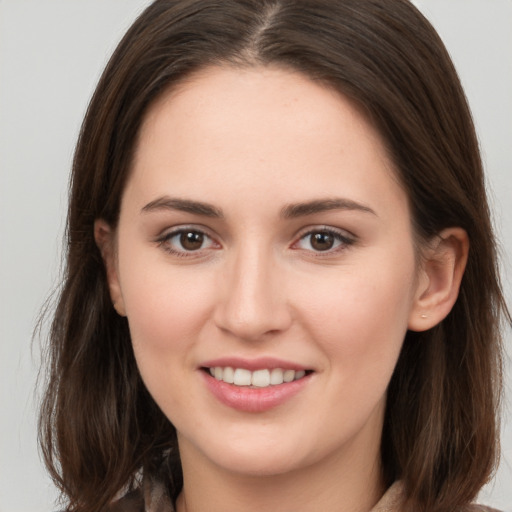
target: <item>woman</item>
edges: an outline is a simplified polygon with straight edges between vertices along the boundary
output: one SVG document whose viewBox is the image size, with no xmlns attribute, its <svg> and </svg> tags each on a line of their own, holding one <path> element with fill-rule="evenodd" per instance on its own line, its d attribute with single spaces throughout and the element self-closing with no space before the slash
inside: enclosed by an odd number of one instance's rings
<svg viewBox="0 0 512 512">
<path fill-rule="evenodd" d="M 483 509 L 469 505 L 495 466 L 500 382 L 500 319 L 508 316 L 501 292 L 477 141 L 464 94 L 445 48 L 428 22 L 408 1 L 159 1 L 154 2 L 131 27 L 108 64 L 90 104 L 75 155 L 68 221 L 67 275 L 53 323 L 50 378 L 41 418 L 41 437 L 47 464 L 73 510 L 178 510 L 274 510 L 443 511 Z"/>
</svg>

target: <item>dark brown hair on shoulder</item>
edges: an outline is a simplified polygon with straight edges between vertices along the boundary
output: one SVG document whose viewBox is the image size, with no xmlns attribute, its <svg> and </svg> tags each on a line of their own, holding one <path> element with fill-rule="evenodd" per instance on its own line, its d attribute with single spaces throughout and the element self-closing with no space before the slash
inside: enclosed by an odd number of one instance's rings
<svg viewBox="0 0 512 512">
<path fill-rule="evenodd" d="M 340 92 L 361 106 L 384 140 L 400 180 L 409 197 L 417 240 L 428 240 L 447 227 L 460 226 L 468 233 L 471 249 L 459 297 L 449 316 L 433 329 L 422 333 L 408 332 L 389 389 L 382 444 L 382 464 L 387 482 L 402 479 L 406 494 L 406 509 L 417 512 L 450 512 L 470 502 L 489 477 L 496 463 L 498 444 L 497 419 L 501 385 L 501 352 L 500 323 L 509 317 L 502 294 L 477 138 L 465 96 L 447 51 L 431 25 L 408 0 L 156 0 L 140 15 L 117 47 L 102 76 L 88 108 L 74 155 L 66 236 L 66 268 L 50 334 L 47 387 L 40 418 L 40 440 L 46 464 L 73 512 L 95 512 L 105 509 L 120 492 L 138 487 L 141 475 L 167 479 L 174 498 L 181 489 L 181 475 L 175 430 L 146 391 L 134 360 L 127 321 L 116 314 L 110 300 L 103 261 L 94 240 L 93 225 L 101 217 L 115 228 L 139 130 L 146 112 L 159 96 L 200 69 L 214 65 L 236 66 L 272 65 L 293 69 Z"/>
</svg>

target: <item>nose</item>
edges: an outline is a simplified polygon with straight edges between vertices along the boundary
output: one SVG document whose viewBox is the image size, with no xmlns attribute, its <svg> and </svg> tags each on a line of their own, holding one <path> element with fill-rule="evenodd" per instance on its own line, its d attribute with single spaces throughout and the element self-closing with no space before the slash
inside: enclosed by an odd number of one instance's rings
<svg viewBox="0 0 512 512">
<path fill-rule="evenodd" d="M 242 340 L 251 341 L 261 340 L 271 334 L 276 334 L 289 328 L 292 318 L 287 301 L 285 288 L 283 284 L 283 272 L 279 269 L 271 255 L 257 248 L 252 249 L 248 248 L 235 255 L 227 266 L 220 285 L 222 298 L 217 304 L 214 316 L 215 323 L 221 329 Z"/>
</svg>

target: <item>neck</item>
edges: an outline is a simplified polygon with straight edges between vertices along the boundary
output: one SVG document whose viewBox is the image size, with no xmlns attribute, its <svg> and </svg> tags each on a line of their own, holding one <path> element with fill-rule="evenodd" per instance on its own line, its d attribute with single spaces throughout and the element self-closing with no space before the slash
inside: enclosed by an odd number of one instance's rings
<svg viewBox="0 0 512 512">
<path fill-rule="evenodd" d="M 264 510 L 278 510 L 282 512 L 308 512 L 320 510 L 324 512 L 368 512 L 378 502 L 384 491 L 378 446 L 372 457 L 356 457 L 357 450 L 350 454 L 350 447 L 342 454 L 336 454 L 313 465 L 279 475 L 247 475 L 224 470 L 201 457 L 187 442 L 182 440 L 180 444 L 184 478 L 184 486 L 177 503 L 177 512 L 200 512 L 206 510 L 210 512 L 254 512 Z"/>
</svg>

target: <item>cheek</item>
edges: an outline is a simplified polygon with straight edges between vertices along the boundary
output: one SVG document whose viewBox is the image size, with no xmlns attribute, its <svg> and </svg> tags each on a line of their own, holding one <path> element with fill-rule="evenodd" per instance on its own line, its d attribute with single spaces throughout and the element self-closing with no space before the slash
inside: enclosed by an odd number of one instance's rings
<svg viewBox="0 0 512 512">
<path fill-rule="evenodd" d="M 317 279 L 307 287 L 308 293 L 296 289 L 295 294 L 302 297 L 303 320 L 314 333 L 314 337 L 327 353 L 352 364 L 360 360 L 362 364 L 372 364 L 377 366 L 384 361 L 394 361 L 400 349 L 406 332 L 413 299 L 415 268 L 414 255 L 409 252 L 402 259 L 390 257 L 378 257 L 350 266 L 338 268 L 324 279 Z"/>
<path fill-rule="evenodd" d="M 165 256 L 159 255 L 149 258 L 145 255 L 132 252 L 125 261 L 120 261 L 120 273 L 123 277 L 122 283 L 123 297 L 135 351 L 150 351 L 156 355 L 180 350 L 194 341 L 206 320 L 211 314 L 209 309 L 211 304 L 209 280 L 199 272 L 173 267 L 165 260 Z"/>
<path fill-rule="evenodd" d="M 129 259 L 120 263 L 121 268 L 123 295 L 127 314 L 134 353 L 141 376 L 148 390 L 162 410 L 175 425 L 181 425 L 182 421 L 181 412 L 189 410 L 190 400 L 190 391 L 187 386 L 187 375 L 194 366 L 195 348 L 201 338 L 201 331 L 210 317 L 211 294 L 207 279 L 199 273 L 188 270 L 172 268 L 162 257 L 151 259 L 132 253 Z"/>
</svg>

